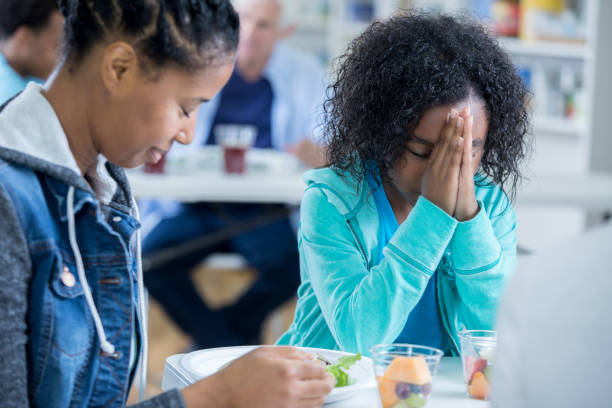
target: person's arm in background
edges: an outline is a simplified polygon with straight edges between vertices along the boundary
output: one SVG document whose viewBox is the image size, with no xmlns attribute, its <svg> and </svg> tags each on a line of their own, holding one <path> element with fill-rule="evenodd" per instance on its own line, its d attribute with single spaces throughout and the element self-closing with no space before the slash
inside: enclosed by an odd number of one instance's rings
<svg viewBox="0 0 612 408">
<path fill-rule="evenodd" d="M 26 345 L 28 341 L 26 320 L 28 288 L 28 283 L 31 277 L 31 263 L 28 247 L 19 220 L 12 202 L 4 189 L 0 186 L 0 246 L 0 378 L 0 394 L 2 398 L 2 407 L 28 407 L 27 372 L 27 366 Z"/>
<path fill-rule="evenodd" d="M 323 104 L 325 99 L 328 80 L 324 68 L 313 58 L 309 58 L 297 64 L 292 64 L 296 67 L 294 71 L 294 81 L 293 96 L 296 105 L 294 113 L 296 117 L 294 119 L 298 134 L 292 139 L 286 150 L 293 154 L 310 167 L 317 168 L 324 166 L 327 162 L 326 155 L 326 150 L 323 138 Z"/>
<path fill-rule="evenodd" d="M 319 168 L 325 166 L 327 162 L 326 155 L 327 151 L 325 146 L 317 144 L 312 141 L 308 138 L 304 138 L 302 141 L 295 145 L 290 146 L 287 150 L 311 168 Z"/>
</svg>

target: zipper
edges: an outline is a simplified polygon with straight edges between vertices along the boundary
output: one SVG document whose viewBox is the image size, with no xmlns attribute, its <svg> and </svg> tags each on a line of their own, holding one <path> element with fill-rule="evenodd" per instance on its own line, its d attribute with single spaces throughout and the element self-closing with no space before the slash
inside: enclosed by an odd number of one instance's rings
<svg viewBox="0 0 612 408">
<path fill-rule="evenodd" d="M 451 345 L 453 348 L 452 352 L 459 357 L 460 353 L 459 348 L 448 326 L 447 318 L 445 310 L 442 306 L 441 301 L 440 291 L 441 279 L 441 272 L 436 274 L 436 289 L 438 306 L 440 310 L 442 317 L 442 326 L 447 336 L 451 341 Z M 364 258 L 367 259 L 365 251 L 362 244 L 357 235 L 350 221 L 350 219 L 346 219 L 346 222 L 354 237 Z"/>
<path fill-rule="evenodd" d="M 436 289 L 438 306 L 440 310 L 442 317 L 442 326 L 446 334 L 451 341 L 451 344 L 453 348 L 453 352 L 458 356 L 460 356 L 459 348 L 456 342 L 454 337 L 451 333 L 448 324 L 446 313 L 446 309 L 442 307 L 441 300 L 440 291 L 440 287 L 442 283 L 441 275 L 442 273 L 441 271 L 437 271 L 436 278 Z"/>
<path fill-rule="evenodd" d="M 366 253 L 352 225 L 351 224 L 350 219 L 346 219 L 346 222 L 354 237 L 365 260 L 369 259 L 367 258 Z"/>
</svg>

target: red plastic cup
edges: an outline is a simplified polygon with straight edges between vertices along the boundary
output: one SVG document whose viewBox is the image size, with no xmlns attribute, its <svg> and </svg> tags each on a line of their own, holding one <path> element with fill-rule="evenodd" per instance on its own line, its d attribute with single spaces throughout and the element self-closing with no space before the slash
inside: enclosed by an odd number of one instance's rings
<svg viewBox="0 0 612 408">
<path fill-rule="evenodd" d="M 246 152 L 253 145 L 257 131 L 255 127 L 250 125 L 228 124 L 216 125 L 213 130 L 217 144 L 223 148 L 224 171 L 228 173 L 238 174 L 246 172 Z"/>
<path fill-rule="evenodd" d="M 242 147 L 234 147 L 224 146 L 224 168 L 227 173 L 235 173 L 237 174 L 245 172 L 246 164 L 246 153 L 247 149 Z"/>
</svg>

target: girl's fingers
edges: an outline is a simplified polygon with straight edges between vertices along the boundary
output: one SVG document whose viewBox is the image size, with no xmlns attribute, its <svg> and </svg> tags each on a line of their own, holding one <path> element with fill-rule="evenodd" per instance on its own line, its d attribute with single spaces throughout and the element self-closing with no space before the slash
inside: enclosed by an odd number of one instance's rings
<svg viewBox="0 0 612 408">
<path fill-rule="evenodd" d="M 444 166 L 444 170 L 452 173 L 452 175 L 457 174 L 461 164 L 464 144 L 463 135 L 464 125 L 464 121 L 462 117 L 458 117 L 455 126 L 455 132 L 453 138 L 448 145 Z"/>
<path fill-rule="evenodd" d="M 444 165 L 447 161 L 448 150 L 456 131 L 456 124 L 459 117 L 457 111 L 453 109 L 448 115 L 446 123 L 441 132 L 440 139 L 436 145 L 432 153 L 432 157 L 430 159 L 432 167 L 439 168 Z"/>
<path fill-rule="evenodd" d="M 464 169 L 468 172 L 471 178 L 472 166 L 472 143 L 473 137 L 472 132 L 473 120 L 473 116 L 469 115 L 465 121 L 464 128 L 463 136 L 465 141 L 463 151 L 463 156 L 462 165 Z"/>
</svg>

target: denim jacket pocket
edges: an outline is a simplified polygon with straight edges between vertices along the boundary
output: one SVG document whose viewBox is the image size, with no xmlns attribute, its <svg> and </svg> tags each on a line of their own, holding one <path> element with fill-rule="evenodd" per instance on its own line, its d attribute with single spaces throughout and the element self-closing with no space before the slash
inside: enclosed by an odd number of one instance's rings
<svg viewBox="0 0 612 408">
<path fill-rule="evenodd" d="M 53 332 L 52 339 L 54 348 L 69 357 L 73 357 L 83 353 L 92 346 L 93 337 L 92 320 L 84 294 L 83 288 L 79 280 L 75 265 L 67 264 L 64 260 L 59 259 L 51 276 L 50 287 L 53 294 L 50 299 L 52 304 Z"/>
</svg>

